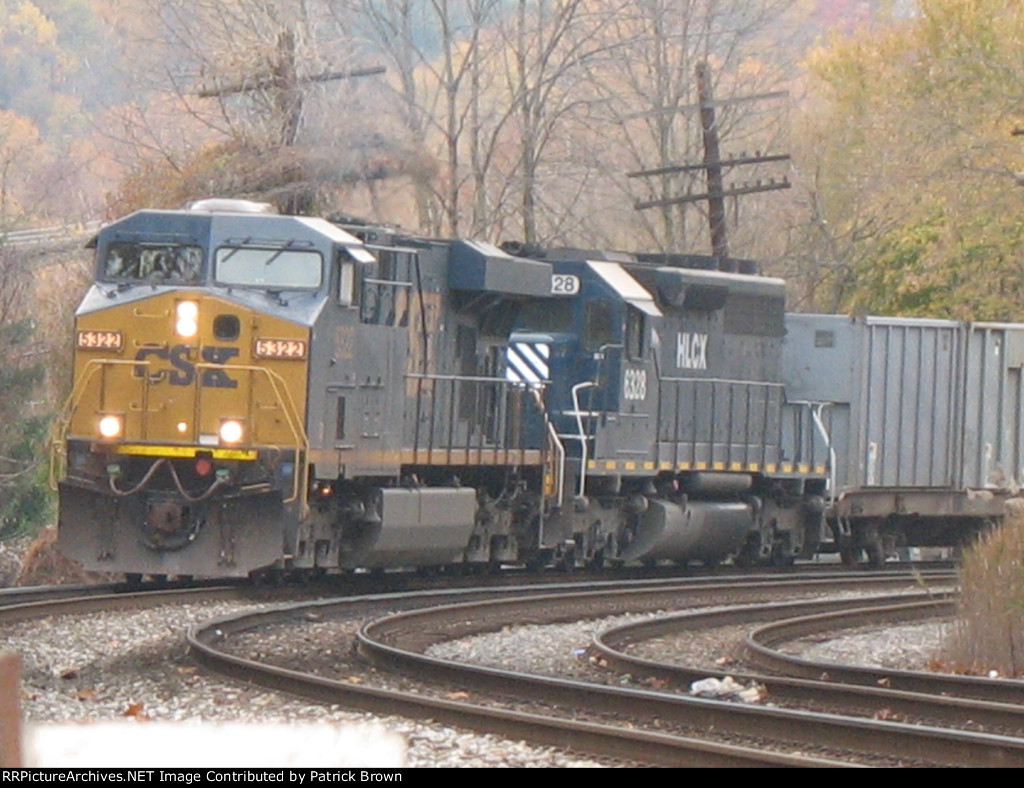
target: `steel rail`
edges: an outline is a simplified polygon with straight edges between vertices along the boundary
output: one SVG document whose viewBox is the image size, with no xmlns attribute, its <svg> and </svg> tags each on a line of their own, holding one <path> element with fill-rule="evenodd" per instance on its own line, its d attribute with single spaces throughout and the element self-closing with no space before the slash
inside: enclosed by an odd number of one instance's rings
<svg viewBox="0 0 1024 788">
<path fill-rule="evenodd" d="M 315 609 L 319 614 L 332 605 L 351 604 L 352 600 L 337 602 L 287 606 L 268 611 L 223 617 L 190 629 L 186 638 L 196 660 L 209 670 L 229 678 L 326 703 L 335 703 L 373 713 L 398 714 L 415 719 L 426 719 L 539 744 L 651 765 L 701 767 L 843 767 L 851 764 L 824 758 L 767 751 L 658 732 L 631 729 L 557 716 L 540 715 L 419 694 L 382 689 L 318 676 L 251 660 L 229 653 L 224 649 L 234 634 L 302 617 Z"/>
<path fill-rule="evenodd" d="M 116 611 L 135 610 L 169 604 L 179 604 L 210 601 L 220 599 L 242 599 L 247 590 L 245 586 L 224 584 L 200 586 L 143 590 L 119 588 L 115 585 L 97 586 L 98 592 L 93 594 L 90 587 L 83 593 L 82 587 L 72 587 L 70 592 L 62 592 L 62 587 L 54 587 L 53 593 L 47 593 L 38 588 L 27 594 L 28 600 L 12 594 L 9 602 L 7 593 L 0 595 L 0 625 L 9 624 L 51 616 Z"/>
<path fill-rule="evenodd" d="M 595 633 L 590 652 L 611 670 L 661 682 L 667 688 L 686 690 L 693 682 L 711 677 L 721 679 L 729 676 L 742 685 L 761 684 L 771 699 L 849 708 L 858 716 L 890 715 L 894 718 L 911 717 L 950 726 L 985 728 L 1024 733 L 1024 705 L 1012 702 L 980 700 L 954 696 L 940 676 L 924 675 L 935 680 L 913 691 L 891 688 L 889 678 L 879 679 L 873 684 L 842 684 L 834 663 L 818 663 L 814 678 L 792 678 L 788 669 L 793 657 L 776 652 L 772 658 L 758 661 L 759 666 L 773 669 L 773 673 L 689 666 L 641 657 L 626 651 L 629 647 L 647 640 L 723 624 L 723 614 L 701 612 L 667 615 L 656 619 L 617 626 Z M 749 606 L 728 611 L 728 623 L 735 625 L 811 611 L 816 607 L 805 602 L 786 605 Z M 933 609 L 938 613 L 946 603 L 939 601 Z"/>
<path fill-rule="evenodd" d="M 466 603 L 390 616 L 362 627 L 358 640 L 359 651 L 379 665 L 415 672 L 417 676 L 449 682 L 462 689 L 530 699 L 561 709 L 563 714 L 628 715 L 631 725 L 646 719 L 762 740 L 767 736 L 805 749 L 810 746 L 833 746 L 891 759 L 914 759 L 920 762 L 990 766 L 1024 765 L 1024 739 L 782 709 L 749 707 L 716 701 L 535 676 L 432 659 L 419 652 L 428 644 L 476 631 L 491 631 L 511 622 L 565 620 L 654 607 L 684 601 L 695 589 L 661 588 L 645 597 L 634 590 L 618 593 L 595 591 L 570 594 L 570 602 L 551 595 L 506 599 L 501 602 Z M 227 654 L 232 634 L 311 614 L 329 615 L 331 603 L 320 602 L 219 620 L 189 633 L 190 644 L 204 664 L 254 682 L 320 698 L 325 685 L 349 703 L 366 702 L 379 691 L 316 677 L 317 690 L 302 686 L 309 678 L 282 667 L 249 665 L 243 658 Z M 447 700 L 438 707 L 436 699 L 402 696 L 402 708 L 411 703 L 409 714 L 477 714 Z M 389 694 L 388 703 L 400 702 Z M 540 740 L 552 743 L 546 733 Z"/>
<path fill-rule="evenodd" d="M 547 621 L 565 620 L 557 599 L 533 597 L 525 600 L 450 606 L 391 616 L 365 626 L 359 636 L 359 650 L 376 663 L 491 693 L 514 690 L 514 695 L 596 713 L 616 712 L 636 717 L 637 711 L 662 721 L 749 736 L 776 736 L 808 746 L 823 745 L 872 753 L 881 757 L 905 758 L 959 765 L 997 767 L 1024 766 L 1024 739 L 1013 737 L 788 709 L 758 707 L 649 691 L 592 685 L 584 682 L 525 675 L 495 668 L 452 664 L 420 654 L 424 639 L 436 639 L 455 630 L 467 635 L 473 621 L 489 632 L 504 618 L 505 624 L 525 620 L 536 623 L 541 611 L 548 608 Z M 588 595 L 581 593 L 569 607 L 573 619 L 585 616 L 578 601 Z M 621 607 L 614 599 L 594 604 L 591 614 L 597 616 L 599 607 L 609 610 Z"/>
<path fill-rule="evenodd" d="M 954 609 L 952 601 L 938 603 L 897 604 L 878 609 L 867 607 L 830 614 L 809 615 L 759 627 L 748 634 L 745 645 L 747 658 L 760 667 L 795 677 L 818 678 L 827 673 L 829 681 L 865 686 L 881 686 L 911 692 L 926 692 L 1003 703 L 1024 704 L 1024 680 L 927 673 L 916 671 L 840 665 L 784 654 L 773 648 L 777 644 L 809 635 L 871 624 L 901 623 L 951 615 Z"/>
</svg>

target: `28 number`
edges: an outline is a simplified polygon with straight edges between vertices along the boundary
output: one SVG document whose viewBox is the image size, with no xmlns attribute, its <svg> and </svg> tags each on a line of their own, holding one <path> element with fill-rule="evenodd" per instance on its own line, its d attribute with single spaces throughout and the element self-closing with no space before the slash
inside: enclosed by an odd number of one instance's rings
<svg viewBox="0 0 1024 788">
<path fill-rule="evenodd" d="M 580 286 L 580 281 L 579 277 L 572 275 L 560 275 L 554 274 L 551 280 L 551 293 L 561 295 L 573 295 L 579 292 Z"/>
</svg>

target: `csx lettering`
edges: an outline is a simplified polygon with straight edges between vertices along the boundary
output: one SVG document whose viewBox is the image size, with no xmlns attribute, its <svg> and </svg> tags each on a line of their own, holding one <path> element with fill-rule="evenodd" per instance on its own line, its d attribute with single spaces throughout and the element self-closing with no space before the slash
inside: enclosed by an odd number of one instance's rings
<svg viewBox="0 0 1024 788">
<path fill-rule="evenodd" d="M 677 368 L 684 369 L 707 370 L 707 350 L 708 334 L 681 332 L 677 334 Z"/>
<path fill-rule="evenodd" d="M 196 378 L 196 365 L 189 360 L 189 347 L 185 345 L 177 345 L 170 348 L 154 347 L 143 347 L 136 354 L 136 361 L 142 361 L 152 358 L 168 361 L 172 369 L 152 369 L 153 365 L 149 365 L 150 370 L 147 374 L 147 366 L 140 365 L 136 367 L 136 377 L 146 376 L 151 383 L 156 384 L 166 379 L 173 386 L 191 386 Z M 237 380 L 233 379 L 224 368 L 204 368 L 200 377 L 200 386 L 211 388 L 237 388 Z M 221 365 L 239 354 L 238 348 L 207 346 L 201 349 L 202 362 Z"/>
<path fill-rule="evenodd" d="M 237 381 L 231 378 L 223 368 L 204 369 L 201 381 L 201 386 L 215 388 L 237 388 Z M 229 359 L 238 355 L 240 351 L 236 348 L 207 346 L 202 349 L 202 357 L 205 362 L 215 364 L 226 364 Z"/>
</svg>

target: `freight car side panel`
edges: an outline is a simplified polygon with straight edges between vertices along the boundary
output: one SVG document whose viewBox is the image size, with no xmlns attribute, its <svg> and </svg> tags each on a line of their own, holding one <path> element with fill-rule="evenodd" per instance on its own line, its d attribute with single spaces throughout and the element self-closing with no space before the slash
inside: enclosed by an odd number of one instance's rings
<svg viewBox="0 0 1024 788">
<path fill-rule="evenodd" d="M 799 402 L 824 403 L 821 420 L 837 458 L 833 472 L 836 491 L 876 488 L 952 490 L 1013 489 L 1024 477 L 1024 325 L 870 317 L 862 318 L 792 314 L 787 317 L 787 335 L 784 358 L 787 400 L 784 441 L 788 455 L 827 454 L 828 445 Z"/>
<path fill-rule="evenodd" d="M 864 367 L 862 377 L 860 418 L 862 427 L 860 483 L 869 487 L 948 487 L 956 484 L 953 457 L 957 426 L 956 409 L 958 370 L 957 344 L 962 329 L 955 323 L 868 318 L 862 335 Z"/>
<path fill-rule="evenodd" d="M 796 456 L 810 452 L 819 457 L 829 451 L 819 428 L 808 419 L 806 403 L 821 403 L 821 422 L 835 455 L 834 490 L 870 487 L 948 488 L 956 484 L 954 460 L 958 422 L 956 405 L 960 390 L 960 323 L 945 321 L 788 314 L 784 359 L 787 400 L 787 453 Z"/>
<path fill-rule="evenodd" d="M 977 323 L 966 327 L 964 338 L 964 357 L 963 438 L 958 463 L 961 473 L 958 483 L 968 488 L 1010 489 L 1019 487 L 1024 478 L 1024 435 L 1024 381 L 1021 376 L 1024 363 L 1024 325 Z"/>
</svg>

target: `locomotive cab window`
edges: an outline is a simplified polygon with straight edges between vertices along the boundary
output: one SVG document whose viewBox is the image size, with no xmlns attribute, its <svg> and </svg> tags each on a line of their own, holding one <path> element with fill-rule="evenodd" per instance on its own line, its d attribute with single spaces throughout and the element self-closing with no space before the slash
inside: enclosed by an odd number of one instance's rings
<svg viewBox="0 0 1024 788">
<path fill-rule="evenodd" d="M 321 254 L 316 250 L 293 249 L 286 245 L 275 248 L 243 247 L 222 247 L 216 250 L 214 278 L 218 284 L 273 289 L 290 289 L 311 290 L 321 286 L 323 262 Z"/>
<path fill-rule="evenodd" d="M 626 311 L 626 323 L 625 346 L 629 358 L 637 360 L 642 359 L 645 351 L 645 334 L 644 330 L 645 324 L 644 315 L 636 308 L 629 306 Z"/>
<path fill-rule="evenodd" d="M 557 333 L 573 333 L 573 301 L 565 299 L 563 300 L 540 300 L 529 302 L 522 307 L 518 321 L 519 325 L 526 326 L 533 331 Z"/>
<path fill-rule="evenodd" d="M 372 277 L 376 264 L 374 260 L 364 261 L 357 259 L 346 249 L 339 249 L 335 255 L 336 267 L 338 271 L 337 290 L 337 298 L 339 305 L 347 307 L 360 305 L 364 279 Z"/>
<path fill-rule="evenodd" d="M 587 351 L 598 351 L 603 346 L 614 344 L 618 341 L 618 333 L 616 329 L 616 315 L 612 304 L 605 301 L 591 301 L 586 304 L 586 317 L 584 341 L 584 346 Z"/>
<path fill-rule="evenodd" d="M 100 277 L 105 280 L 124 281 L 138 280 L 150 283 L 197 284 L 202 279 L 203 251 L 200 246 L 177 244 L 159 244 L 128 242 L 112 242 L 106 246 L 100 264 Z"/>
</svg>

